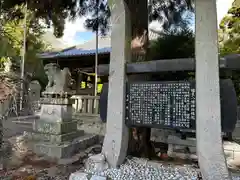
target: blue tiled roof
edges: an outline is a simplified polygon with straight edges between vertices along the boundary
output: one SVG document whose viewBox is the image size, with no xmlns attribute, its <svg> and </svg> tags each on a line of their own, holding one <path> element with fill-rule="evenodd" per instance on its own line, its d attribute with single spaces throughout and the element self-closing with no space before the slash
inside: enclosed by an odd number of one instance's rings
<svg viewBox="0 0 240 180">
<path fill-rule="evenodd" d="M 59 53 L 57 52 L 47 52 L 39 54 L 39 57 L 43 58 L 48 57 L 53 57 Z"/>
<path fill-rule="evenodd" d="M 93 38 L 93 39 L 82 44 L 66 49 L 62 50 L 58 52 L 52 53 L 47 53 L 39 54 L 39 58 L 43 59 L 50 58 L 59 58 L 68 57 L 81 56 L 94 55 L 96 52 L 96 48 L 95 50 L 96 44 L 96 38 Z M 106 36 L 102 37 L 99 37 L 98 40 L 98 54 L 106 54 L 111 52 L 111 40 L 110 36 Z M 155 39 L 159 36 L 159 33 L 153 32 L 150 30 L 149 38 L 150 40 Z"/>
<path fill-rule="evenodd" d="M 41 59 L 42 58 L 55 58 L 68 57 L 79 56 L 92 55 L 96 53 L 96 49 L 88 50 L 86 50 L 73 48 L 68 50 L 67 50 L 54 53 L 44 53 L 39 55 Z M 104 54 L 109 53 L 111 52 L 111 48 L 109 47 L 105 47 L 107 48 L 102 48 L 98 49 L 98 54 Z"/>
<path fill-rule="evenodd" d="M 96 53 L 96 49 L 88 50 L 75 49 L 71 49 L 71 50 L 58 53 L 58 57 L 73 56 L 89 55 L 94 54 Z M 98 49 L 98 52 L 99 54 L 110 53 L 111 49 L 112 48 L 100 48 L 102 49 Z"/>
</svg>

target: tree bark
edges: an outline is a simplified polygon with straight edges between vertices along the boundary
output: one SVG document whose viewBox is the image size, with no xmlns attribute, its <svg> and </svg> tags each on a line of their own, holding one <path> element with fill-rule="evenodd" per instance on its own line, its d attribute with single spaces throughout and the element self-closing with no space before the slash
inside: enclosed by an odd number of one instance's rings
<svg viewBox="0 0 240 180">
<path fill-rule="evenodd" d="M 128 0 L 127 4 L 131 13 L 132 35 L 131 45 L 132 53 L 132 59 L 134 62 L 139 61 L 146 61 L 148 58 L 148 47 L 149 43 L 148 34 L 148 1 L 146 0 Z"/>
<path fill-rule="evenodd" d="M 126 2 L 128 6 L 131 13 L 132 35 L 131 45 L 132 55 L 132 60 L 133 62 L 140 61 L 147 61 L 148 59 L 148 47 L 149 43 L 148 34 L 148 0 L 126 0 Z M 151 128 L 145 128 L 141 127 L 143 128 L 131 128 L 130 130 L 130 134 L 129 145 L 128 154 L 139 157 L 145 157 L 150 158 L 153 156 L 154 150 L 152 147 L 150 140 L 151 130 Z"/>
</svg>

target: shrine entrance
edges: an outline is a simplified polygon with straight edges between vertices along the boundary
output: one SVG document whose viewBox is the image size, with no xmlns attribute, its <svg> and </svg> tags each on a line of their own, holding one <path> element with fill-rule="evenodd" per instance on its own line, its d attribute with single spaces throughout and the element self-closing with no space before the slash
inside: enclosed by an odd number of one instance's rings
<svg viewBox="0 0 240 180">
<path fill-rule="evenodd" d="M 196 20 L 195 31 L 196 35 L 195 42 L 196 80 L 195 89 L 193 84 L 185 82 L 157 83 L 129 83 L 126 91 L 126 82 L 128 82 L 128 77 L 126 74 L 126 63 L 131 61 L 131 56 L 130 41 L 132 34 L 131 29 L 132 25 L 130 21 L 131 13 L 135 13 L 134 9 L 129 9 L 129 1 L 119 0 L 112 6 L 112 17 L 111 15 L 112 26 L 111 45 L 112 49 L 110 62 L 109 75 L 107 118 L 107 127 L 103 149 L 103 153 L 111 166 L 115 167 L 123 163 L 127 154 L 129 136 L 128 135 L 128 128 L 125 122 L 136 125 L 140 124 L 146 126 L 152 123 L 149 115 L 158 117 L 163 115 L 157 112 L 150 110 L 144 106 L 160 99 L 170 105 L 176 102 L 173 108 L 167 108 L 163 122 L 154 121 L 155 124 L 166 126 L 183 127 L 191 127 L 191 119 L 196 115 L 196 126 L 197 152 L 199 165 L 202 173 L 203 179 L 223 179 L 230 179 L 223 151 L 221 133 L 222 133 L 221 122 L 221 109 L 219 75 L 219 63 L 217 33 L 217 22 L 216 1 L 200 0 L 195 0 Z M 135 8 L 141 8 L 147 4 L 147 0 L 143 0 L 139 4 L 135 4 Z M 141 118 L 133 111 L 141 111 Z M 171 121 L 172 116 L 176 117 L 177 121 Z M 196 104 L 191 102 L 196 97 Z M 188 118 L 188 113 L 183 113 L 187 111 L 191 112 Z M 129 111 L 125 111 L 127 105 Z M 188 102 L 189 106 L 183 105 Z M 147 100 L 145 97 L 152 97 Z M 144 119 L 144 122 L 138 119 Z M 149 88 L 152 89 L 148 93 Z M 161 96 L 157 93 L 161 92 Z M 196 105 L 196 113 L 194 110 Z"/>
</svg>

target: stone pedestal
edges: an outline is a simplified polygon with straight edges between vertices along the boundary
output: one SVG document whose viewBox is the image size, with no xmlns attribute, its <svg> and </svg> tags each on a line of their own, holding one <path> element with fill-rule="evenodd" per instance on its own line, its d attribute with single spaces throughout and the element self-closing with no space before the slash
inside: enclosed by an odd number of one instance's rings
<svg viewBox="0 0 240 180">
<path fill-rule="evenodd" d="M 34 140 L 33 149 L 35 153 L 48 156 L 54 158 L 58 158 L 58 159 L 71 157 L 81 149 L 83 149 L 96 143 L 97 139 L 97 135 L 90 135 L 84 134 L 84 130 L 77 130 L 77 121 L 72 121 L 72 100 L 68 97 L 46 97 L 41 99 L 42 108 L 41 106 L 40 119 L 35 121 L 33 127 L 33 132 L 28 132 L 28 137 L 32 140 Z"/>
</svg>

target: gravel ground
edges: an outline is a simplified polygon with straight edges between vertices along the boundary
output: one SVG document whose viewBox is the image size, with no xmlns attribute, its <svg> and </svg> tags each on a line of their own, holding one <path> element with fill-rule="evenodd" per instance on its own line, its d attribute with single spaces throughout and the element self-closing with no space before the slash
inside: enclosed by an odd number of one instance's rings
<svg viewBox="0 0 240 180">
<path fill-rule="evenodd" d="M 191 180 L 197 180 L 198 171 L 199 170 L 190 165 L 184 165 L 180 166 L 163 164 L 158 163 L 157 167 L 152 165 L 149 163 L 138 163 L 133 159 L 128 159 L 127 162 L 117 169 L 108 169 L 102 172 L 95 174 L 103 176 L 107 176 L 113 180 L 156 180 Z M 16 168 L 10 169 L 6 171 L 0 171 L 0 180 L 19 180 L 28 177 L 28 180 L 68 180 L 71 173 L 78 171 L 84 172 L 84 166 L 81 161 L 74 164 L 66 165 L 60 165 L 52 164 L 51 167 L 46 167 L 46 163 L 40 163 L 44 165 L 42 165 L 29 163 L 21 164 L 21 166 Z M 4 124 L 8 132 L 5 132 L 5 138 L 8 138 L 14 135 L 22 133 L 25 130 L 30 128 L 30 126 L 19 126 L 9 121 Z M 240 174 L 233 173 L 233 180 L 240 180 Z M 86 155 L 90 153 L 95 154 L 95 152 L 87 152 Z M 89 173 L 94 174 L 93 171 Z"/>
<path fill-rule="evenodd" d="M 146 163 L 138 163 L 135 158 L 133 159 L 128 159 L 125 164 L 124 164 L 117 169 L 108 169 L 102 172 L 97 173 L 93 173 L 93 171 L 89 171 L 88 173 L 107 177 L 112 180 L 198 180 L 198 169 L 197 169 L 191 165 L 175 165 L 171 164 L 171 165 L 156 163 L 153 165 L 150 163 L 151 161 L 142 160 L 142 162 L 146 161 Z M 83 163 L 77 162 L 78 163 L 67 165 L 52 165 L 51 167 L 45 168 L 38 166 L 29 165 L 22 166 L 17 169 L 8 170 L 7 172 L 0 171 L 0 180 L 23 180 L 21 179 L 28 180 L 68 180 L 71 173 L 78 171 L 84 172 L 84 167 Z M 233 174 L 233 180 L 240 180 L 240 176 Z"/>
<path fill-rule="evenodd" d="M 54 159 L 51 160 L 44 157 L 39 156 L 35 154 L 25 146 L 25 142 L 20 139 L 21 143 L 17 143 L 19 147 L 13 148 L 14 150 L 8 154 L 5 154 L 6 158 L 5 159 L 5 170 L 1 170 L 0 166 L 0 180 L 52 180 L 50 179 L 58 180 L 62 180 L 69 179 L 70 174 L 80 170 L 84 171 L 84 162 L 89 156 L 93 154 L 97 154 L 101 152 L 101 145 L 96 145 L 89 148 L 82 152 L 82 154 L 78 161 L 71 164 L 63 165 L 58 165 Z M 9 150 L 6 148 L 12 148 L 11 144 L 15 142 L 14 139 L 10 139 L 12 143 L 8 142 L 4 142 L 5 151 Z"/>
<path fill-rule="evenodd" d="M 104 171 L 100 172 L 96 172 L 94 168 L 87 171 L 85 172 L 96 175 L 107 177 L 112 180 L 167 180 L 195 180 L 199 179 L 199 169 L 196 168 L 192 165 L 185 165 L 163 164 L 155 162 L 149 161 L 142 159 L 134 158 L 132 159 L 127 159 L 126 163 L 120 166 L 120 168 L 116 169 L 108 169 Z M 233 176 L 233 180 L 240 180 L 240 176 L 236 176 L 238 175 L 236 174 L 234 175 Z"/>
</svg>

